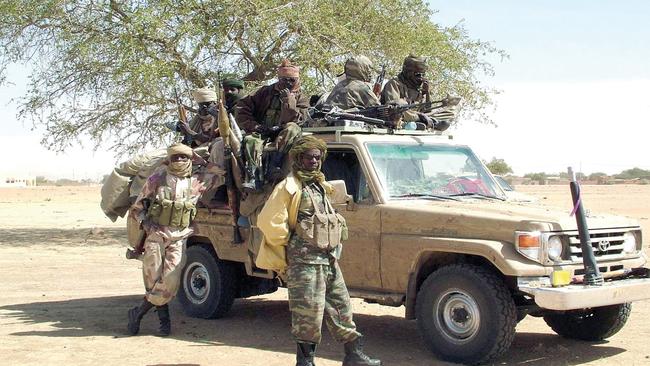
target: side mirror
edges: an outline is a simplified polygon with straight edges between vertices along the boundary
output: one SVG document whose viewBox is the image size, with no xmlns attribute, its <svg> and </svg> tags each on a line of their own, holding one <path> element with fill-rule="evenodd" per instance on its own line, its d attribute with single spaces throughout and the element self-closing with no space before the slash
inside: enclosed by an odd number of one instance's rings
<svg viewBox="0 0 650 366">
<path fill-rule="evenodd" d="M 347 193 L 346 185 L 344 180 L 334 180 L 327 182 L 334 188 L 334 192 L 330 198 L 333 205 L 344 204 L 352 200 L 352 196 Z"/>
</svg>

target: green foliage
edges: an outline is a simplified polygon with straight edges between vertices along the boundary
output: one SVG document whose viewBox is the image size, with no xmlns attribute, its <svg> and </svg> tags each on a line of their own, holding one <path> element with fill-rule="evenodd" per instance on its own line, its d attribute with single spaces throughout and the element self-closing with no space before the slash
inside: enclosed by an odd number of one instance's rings
<svg viewBox="0 0 650 366">
<path fill-rule="evenodd" d="M 491 161 L 488 163 L 486 163 L 487 168 L 494 174 L 500 175 L 504 175 L 513 172 L 512 168 L 506 163 L 504 159 L 498 159 L 494 156 Z"/>
<path fill-rule="evenodd" d="M 463 115 L 476 114 L 485 122 L 490 122 L 483 113 L 495 91 L 480 84 L 478 78 L 482 74 L 492 75 L 493 69 L 484 59 L 492 54 L 506 55 L 489 43 L 471 39 L 462 25 L 444 29 L 430 20 L 434 13 L 423 0 L 354 0 L 342 1 L 320 0 L 289 1 L 283 0 L 158 0 L 148 1 L 126 0 L 4 0 L 0 6 L 0 45 L 4 51 L 0 56 L 0 83 L 4 81 L 6 66 L 14 62 L 28 64 L 33 67 L 28 93 L 22 98 L 19 116 L 46 128 L 45 145 L 53 149 L 61 150 L 79 139 L 88 137 L 97 145 L 112 142 L 115 151 L 133 151 L 147 145 L 157 145 L 172 137 L 161 124 L 175 118 L 174 91 L 178 91 L 185 104 L 191 104 L 190 91 L 197 87 L 217 84 L 218 72 L 241 76 L 248 81 L 246 89 L 251 90 L 274 77 L 277 65 L 286 57 L 301 67 L 303 89 L 310 93 L 328 90 L 332 85 L 346 58 L 353 54 L 366 54 L 377 64 L 386 64 L 389 76 L 397 73 L 405 56 L 410 53 L 428 56 L 435 94 L 441 96 L 447 93 L 463 97 Z"/>
<path fill-rule="evenodd" d="M 524 178 L 528 178 L 534 181 L 538 182 L 538 184 L 542 185 L 546 183 L 547 175 L 547 174 L 543 172 L 538 172 L 540 173 L 529 173 L 524 175 Z"/>
<path fill-rule="evenodd" d="M 646 170 L 636 167 L 634 168 L 625 170 L 615 176 L 615 178 L 624 179 L 635 179 L 637 178 L 650 179 L 650 170 Z"/>
<path fill-rule="evenodd" d="M 602 177 L 606 177 L 609 176 L 605 173 L 601 172 L 596 172 L 589 174 L 588 179 L 591 180 L 597 180 Z"/>
</svg>

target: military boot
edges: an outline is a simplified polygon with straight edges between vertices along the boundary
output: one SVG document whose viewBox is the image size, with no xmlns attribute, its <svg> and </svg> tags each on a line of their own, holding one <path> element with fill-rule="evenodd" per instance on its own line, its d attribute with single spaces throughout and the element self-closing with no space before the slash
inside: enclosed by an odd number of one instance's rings
<svg viewBox="0 0 650 366">
<path fill-rule="evenodd" d="M 344 344 L 345 356 L 342 366 L 381 366 L 381 361 L 377 359 L 372 359 L 362 351 L 363 347 L 362 337 L 357 337 L 354 341 L 348 342 Z"/>
<path fill-rule="evenodd" d="M 156 311 L 158 315 L 160 321 L 159 334 L 162 336 L 168 336 L 171 331 L 171 323 L 170 319 L 169 308 L 167 304 L 156 307 Z"/>
<path fill-rule="evenodd" d="M 143 317 L 153 306 L 149 301 L 145 298 L 140 306 L 135 307 L 130 309 L 128 313 L 128 333 L 131 335 L 137 335 L 139 331 L 140 327 L 140 323 Z"/>
<path fill-rule="evenodd" d="M 314 359 L 316 348 L 316 344 L 298 342 L 297 347 L 296 366 L 315 366 Z"/>
</svg>

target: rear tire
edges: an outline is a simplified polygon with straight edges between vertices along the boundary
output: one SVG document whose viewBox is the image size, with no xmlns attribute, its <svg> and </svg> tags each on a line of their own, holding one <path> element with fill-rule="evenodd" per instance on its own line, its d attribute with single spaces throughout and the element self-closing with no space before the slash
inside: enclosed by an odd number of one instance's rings
<svg viewBox="0 0 650 366">
<path fill-rule="evenodd" d="M 442 360 L 461 363 L 474 364 L 487 362 L 505 353 L 509 348 L 514 338 L 517 314 L 514 302 L 507 288 L 496 274 L 482 267 L 468 264 L 454 264 L 436 270 L 423 283 L 417 296 L 416 311 L 418 325 L 421 335 L 433 353 Z"/>
<path fill-rule="evenodd" d="M 561 312 L 554 312 L 544 315 L 544 321 L 559 335 L 566 338 L 577 339 L 587 341 L 600 341 L 612 336 L 622 329 L 630 315 L 631 309 L 631 303 L 624 303 L 615 305 Z"/>
<path fill-rule="evenodd" d="M 178 299 L 186 315 L 199 318 L 221 318 L 231 309 L 236 294 L 235 279 L 235 269 L 232 264 L 218 259 L 210 250 L 203 246 L 197 245 L 188 248 L 186 263 L 181 276 L 181 284 L 178 295 Z"/>
</svg>

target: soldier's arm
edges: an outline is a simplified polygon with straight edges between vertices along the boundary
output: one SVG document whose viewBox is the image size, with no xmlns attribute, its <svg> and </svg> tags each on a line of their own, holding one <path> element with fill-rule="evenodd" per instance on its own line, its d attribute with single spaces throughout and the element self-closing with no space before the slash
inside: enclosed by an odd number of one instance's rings
<svg viewBox="0 0 650 366">
<path fill-rule="evenodd" d="M 305 120 L 307 115 L 307 111 L 309 107 L 309 102 L 308 98 L 301 93 L 294 93 L 294 94 L 282 102 L 281 107 L 280 119 L 280 123 L 283 124 L 290 122 L 295 122 L 299 124 Z"/>
<path fill-rule="evenodd" d="M 258 124 L 254 117 L 254 113 L 256 106 L 254 96 L 257 94 L 253 94 L 245 97 L 239 100 L 235 108 L 236 111 L 235 116 L 236 121 L 240 127 L 246 131 L 246 133 L 250 133 L 254 132 Z"/>
</svg>

